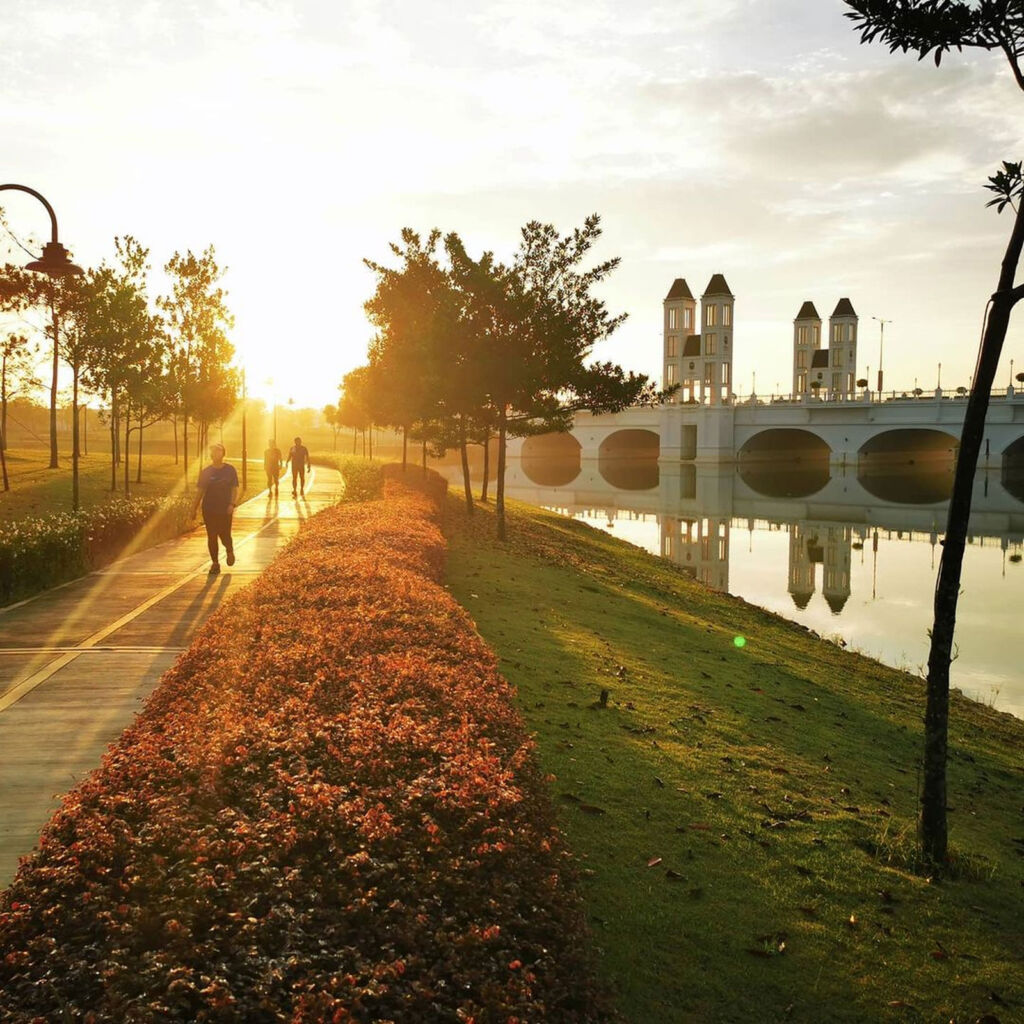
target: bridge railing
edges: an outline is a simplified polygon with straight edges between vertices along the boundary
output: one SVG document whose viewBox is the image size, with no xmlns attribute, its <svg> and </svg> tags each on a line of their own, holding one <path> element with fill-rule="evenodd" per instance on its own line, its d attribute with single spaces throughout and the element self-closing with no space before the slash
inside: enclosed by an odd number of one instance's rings
<svg viewBox="0 0 1024 1024">
<path fill-rule="evenodd" d="M 963 386 L 951 390 L 938 388 L 926 391 L 920 388 L 879 392 L 866 389 L 847 396 L 836 394 L 788 394 L 772 393 L 768 395 L 752 393 L 744 395 L 731 395 L 728 404 L 735 406 L 764 406 L 784 404 L 799 405 L 869 405 L 887 402 L 966 402 L 971 392 Z M 1024 403 L 1024 388 L 1009 387 L 993 389 L 990 393 L 990 401 Z"/>
</svg>

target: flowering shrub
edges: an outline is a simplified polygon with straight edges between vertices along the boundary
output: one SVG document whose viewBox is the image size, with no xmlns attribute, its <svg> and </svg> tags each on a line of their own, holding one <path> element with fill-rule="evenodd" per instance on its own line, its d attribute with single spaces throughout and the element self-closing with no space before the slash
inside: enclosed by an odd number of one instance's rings
<svg viewBox="0 0 1024 1024">
<path fill-rule="evenodd" d="M 52 513 L 0 524 L 0 605 L 81 575 L 117 558 L 145 528 L 150 544 L 165 540 L 189 529 L 192 524 L 192 501 L 187 498 L 167 499 L 142 498 L 138 499 L 116 499 L 91 509 L 74 512 Z"/>
<path fill-rule="evenodd" d="M 0 1020 L 443 1022 L 568 1022 L 612 1020 L 596 990 L 569 867 L 529 741 L 506 684 L 472 622 L 440 585 L 445 550 L 430 498 L 388 481 L 385 501 L 335 507 L 315 517 L 266 574 L 222 606 L 160 684 L 136 722 L 108 752 L 99 769 L 69 794 L 0 902 Z"/>
</svg>

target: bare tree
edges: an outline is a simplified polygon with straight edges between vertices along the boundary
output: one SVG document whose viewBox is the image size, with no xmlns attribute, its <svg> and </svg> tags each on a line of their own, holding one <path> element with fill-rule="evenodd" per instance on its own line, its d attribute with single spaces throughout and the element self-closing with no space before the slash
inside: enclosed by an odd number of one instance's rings
<svg viewBox="0 0 1024 1024">
<path fill-rule="evenodd" d="M 936 869 L 947 862 L 948 836 L 947 809 L 947 761 L 950 669 L 963 558 L 971 506 L 973 479 L 976 471 L 990 395 L 1012 309 L 1024 295 L 1024 285 L 1014 285 L 1024 240 L 1024 204 L 1020 203 L 1022 188 L 1021 163 L 1005 163 L 986 187 L 997 194 L 989 204 L 1001 212 L 1008 204 L 1017 214 L 1003 258 L 996 288 L 987 303 L 985 325 L 965 415 L 934 599 L 934 617 L 928 666 L 924 748 L 924 773 L 921 803 L 921 838 L 924 854 Z M 1020 60 L 1024 52 L 1024 0 L 847 0 L 847 15 L 861 32 L 861 42 L 881 41 L 892 51 L 916 52 L 920 60 L 932 53 L 937 67 L 946 53 L 966 47 L 1000 51 L 1007 60 L 1017 86 L 1024 91 Z"/>
</svg>

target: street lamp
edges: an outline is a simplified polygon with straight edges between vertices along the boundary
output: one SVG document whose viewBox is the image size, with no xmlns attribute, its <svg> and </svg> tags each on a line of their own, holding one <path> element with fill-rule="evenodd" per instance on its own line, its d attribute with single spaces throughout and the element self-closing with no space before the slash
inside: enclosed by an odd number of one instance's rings
<svg viewBox="0 0 1024 1024">
<path fill-rule="evenodd" d="M 886 323 L 890 323 L 893 321 L 875 317 L 871 318 L 880 323 L 880 350 L 877 389 L 879 396 L 879 400 L 881 400 L 883 387 L 883 356 L 884 334 L 884 327 Z"/>
<path fill-rule="evenodd" d="M 58 227 L 55 213 L 51 205 L 38 191 L 22 184 L 0 184 L 0 191 L 15 190 L 30 194 L 41 202 L 49 214 L 51 223 L 51 241 L 45 244 L 41 258 L 26 264 L 26 269 L 47 274 L 53 279 L 83 274 L 82 269 L 70 261 L 68 252 L 58 239 Z M 53 355 L 50 412 L 50 469 L 58 468 L 56 433 L 56 402 L 58 367 L 58 328 L 56 302 L 52 306 L 53 334 Z M 78 505 L 77 442 L 77 415 L 73 442 L 73 502 L 76 509 Z"/>
<path fill-rule="evenodd" d="M 0 188 L 0 192 L 8 190 L 18 190 L 32 195 L 42 203 L 49 214 L 51 222 L 51 241 L 45 244 L 41 258 L 26 264 L 25 269 L 41 272 L 53 277 L 59 277 L 83 274 L 82 269 L 70 261 L 68 250 L 58 241 L 58 227 L 55 213 L 49 202 L 37 191 L 29 187 L 18 184 L 2 184 Z"/>
</svg>

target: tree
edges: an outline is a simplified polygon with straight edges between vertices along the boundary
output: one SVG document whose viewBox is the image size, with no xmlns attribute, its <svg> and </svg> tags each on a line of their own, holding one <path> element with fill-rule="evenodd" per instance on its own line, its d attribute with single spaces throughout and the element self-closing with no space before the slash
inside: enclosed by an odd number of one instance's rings
<svg viewBox="0 0 1024 1024">
<path fill-rule="evenodd" d="M 569 235 L 561 237 L 553 225 L 532 221 L 522 228 L 520 246 L 512 265 L 500 264 L 487 252 L 478 261 L 470 258 L 456 235 L 445 239 L 455 282 L 467 297 L 466 316 L 475 343 L 466 380 L 483 395 L 495 417 L 498 442 L 496 511 L 498 539 L 506 537 L 504 490 L 508 436 L 569 429 L 575 411 L 612 412 L 657 396 L 644 375 L 629 374 L 610 364 L 585 365 L 596 342 L 610 335 L 626 317 L 613 315 L 590 291 L 619 265 L 617 257 L 584 271 L 580 265 L 601 235 L 599 218 L 595 213 Z"/>
<path fill-rule="evenodd" d="M 453 395 L 452 375 L 457 369 L 456 341 L 459 328 L 459 301 L 446 270 L 438 263 L 437 248 L 442 234 L 435 229 L 424 239 L 407 227 L 401 233 L 401 244 L 390 244 L 391 251 L 403 261 L 397 271 L 367 259 L 363 262 L 378 276 L 374 295 L 364 305 L 368 317 L 379 331 L 369 349 L 370 380 L 368 390 L 374 422 L 394 427 L 403 433 L 403 470 L 407 464 L 407 444 L 410 431 L 415 428 L 422 443 L 437 442 L 444 431 L 445 400 Z"/>
<path fill-rule="evenodd" d="M 363 366 L 352 370 L 344 376 L 341 386 L 341 393 L 338 405 L 338 418 L 341 425 L 353 427 L 353 455 L 356 451 L 357 432 L 365 432 L 370 423 L 368 386 L 369 380 L 369 367 Z"/>
<path fill-rule="evenodd" d="M 184 256 L 176 252 L 164 267 L 171 280 L 171 295 L 159 298 L 156 305 L 164 312 L 171 347 L 169 371 L 176 390 L 176 404 L 183 421 L 184 478 L 188 487 L 188 424 L 191 417 L 197 418 L 200 444 L 208 424 L 229 411 L 237 394 L 237 375 L 228 366 L 233 354 L 233 347 L 227 339 L 226 330 L 233 326 L 233 319 L 226 306 L 226 292 L 217 284 L 225 273 L 217 264 L 212 244 L 198 257 L 189 249 Z"/>
<path fill-rule="evenodd" d="M 11 332 L 0 343 L 0 474 L 4 491 L 10 490 L 6 461 L 7 437 L 7 414 L 9 401 L 18 394 L 39 386 L 39 381 L 35 374 L 35 360 L 38 349 L 30 345 L 26 335 Z"/>
<path fill-rule="evenodd" d="M 166 416 L 168 380 L 164 365 L 165 341 L 160 320 L 150 309 L 147 287 L 149 251 L 131 236 L 115 237 L 115 266 L 104 263 L 87 275 L 86 300 L 80 313 L 84 318 L 83 329 L 87 343 L 83 380 L 88 388 L 109 401 L 111 442 L 111 490 L 116 491 L 122 421 L 124 425 L 124 486 L 126 495 L 129 489 L 128 450 L 133 415 L 144 409 L 159 407 L 159 418 Z"/>
<path fill-rule="evenodd" d="M 325 420 L 332 429 L 333 437 L 333 450 L 337 451 L 337 440 L 342 424 L 338 417 L 338 407 L 334 404 L 328 404 L 323 407 L 322 412 Z"/>
<path fill-rule="evenodd" d="M 971 506 L 972 488 L 983 436 L 989 398 L 1012 309 L 1024 295 L 1024 285 L 1014 285 L 1024 240 L 1021 163 L 1003 163 L 1003 169 L 990 178 L 987 188 L 996 194 L 988 204 L 1000 212 L 1009 204 L 1016 216 L 999 272 L 997 288 L 990 298 L 972 387 L 966 409 L 934 599 L 934 616 L 928 664 L 921 813 L 921 837 L 924 854 L 937 870 L 946 863 L 948 846 L 947 801 L 947 761 L 950 669 L 963 558 Z M 1020 60 L 1024 52 L 1024 0 L 847 0 L 847 16 L 861 32 L 861 42 L 881 41 L 892 51 L 916 52 L 920 60 L 932 53 L 937 67 L 947 52 L 968 47 L 1001 51 L 1007 60 L 1017 86 L 1024 91 Z"/>
</svg>

